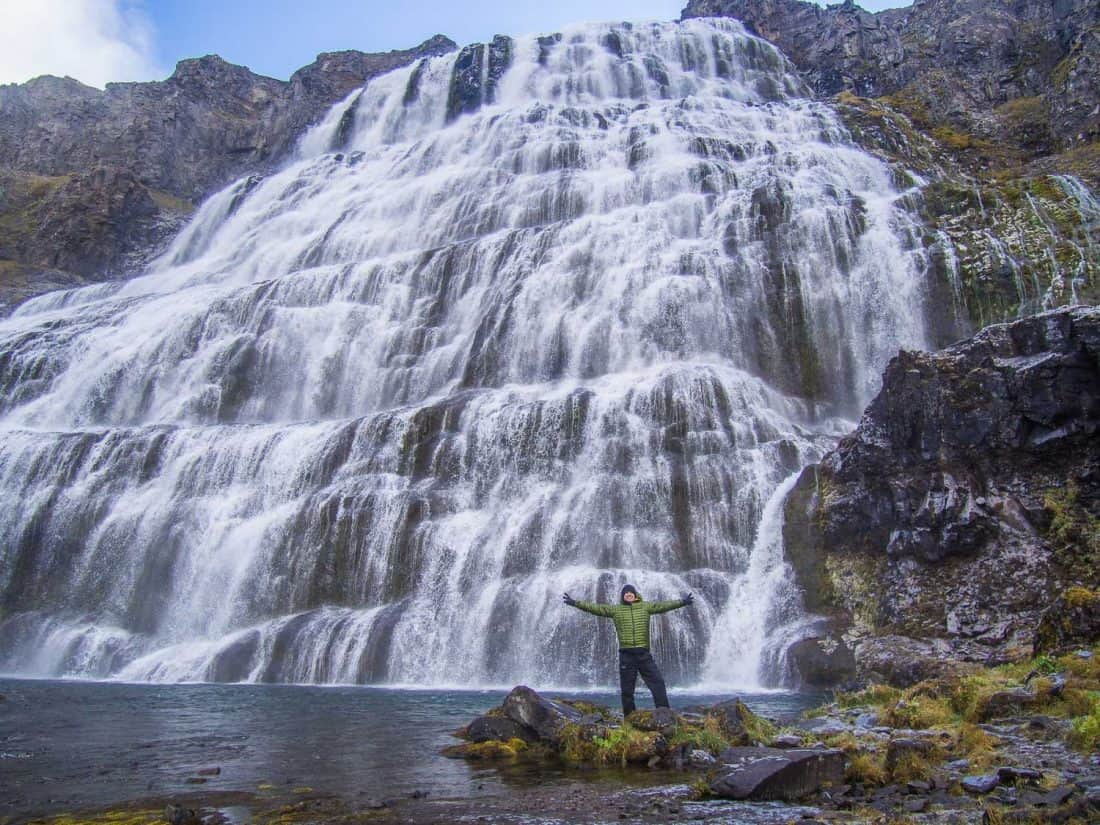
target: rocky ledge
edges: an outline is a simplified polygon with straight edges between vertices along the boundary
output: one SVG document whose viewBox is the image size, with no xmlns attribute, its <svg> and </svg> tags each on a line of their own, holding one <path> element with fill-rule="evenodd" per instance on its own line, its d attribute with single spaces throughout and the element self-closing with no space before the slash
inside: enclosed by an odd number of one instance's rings
<svg viewBox="0 0 1100 825">
<path fill-rule="evenodd" d="M 902 352 L 887 366 L 882 389 L 855 430 L 818 464 L 805 470 L 786 503 L 784 535 L 788 557 L 805 592 L 807 609 L 824 617 L 818 638 L 797 645 L 790 660 L 803 681 L 814 684 L 876 680 L 905 685 L 972 663 L 1008 662 L 1042 651 L 1096 640 L 1100 569 L 1100 308 L 1078 308 L 1051 312 L 986 329 L 972 339 L 937 353 Z"/>
</svg>

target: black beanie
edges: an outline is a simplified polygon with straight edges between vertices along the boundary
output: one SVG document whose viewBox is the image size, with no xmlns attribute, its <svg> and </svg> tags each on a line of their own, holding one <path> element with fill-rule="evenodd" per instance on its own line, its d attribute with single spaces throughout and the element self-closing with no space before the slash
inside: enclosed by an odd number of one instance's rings
<svg viewBox="0 0 1100 825">
<path fill-rule="evenodd" d="M 640 600 L 640 595 L 636 589 L 632 584 L 627 584 L 623 586 L 621 591 L 620 598 L 622 602 L 625 602 L 625 595 L 629 592 L 633 593 Z"/>
</svg>

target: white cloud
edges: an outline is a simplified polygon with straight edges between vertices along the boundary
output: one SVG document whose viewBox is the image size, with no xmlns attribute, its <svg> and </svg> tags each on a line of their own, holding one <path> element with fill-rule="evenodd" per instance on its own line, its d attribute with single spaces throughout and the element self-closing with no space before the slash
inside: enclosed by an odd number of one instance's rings
<svg viewBox="0 0 1100 825">
<path fill-rule="evenodd" d="M 73 77 L 89 85 L 101 87 L 108 81 L 147 80 L 166 76 L 153 58 L 154 42 L 152 24 L 140 4 L 123 0 L 0 0 L 0 83 L 22 82 L 43 74 Z"/>
</svg>

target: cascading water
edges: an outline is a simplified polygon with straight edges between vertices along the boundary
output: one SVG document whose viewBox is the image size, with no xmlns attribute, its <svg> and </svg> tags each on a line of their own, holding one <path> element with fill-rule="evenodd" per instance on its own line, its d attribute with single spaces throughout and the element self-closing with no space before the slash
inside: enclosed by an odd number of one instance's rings
<svg viewBox="0 0 1100 825">
<path fill-rule="evenodd" d="M 500 38 L 375 79 L 305 136 L 298 160 L 265 180 L 244 179 L 212 198 L 145 278 L 40 297 L 0 324 L 0 669 L 28 674 L 171 680 L 583 685 L 614 682 L 610 624 L 562 607 L 559 593 L 609 600 L 628 579 L 651 599 L 695 591 L 697 604 L 655 622 L 655 648 L 673 682 L 757 683 L 799 610 L 781 555 L 781 484 L 831 445 L 873 392 L 881 368 L 898 347 L 922 344 L 922 263 L 887 167 L 853 147 L 830 108 L 804 100 L 799 80 L 776 50 L 727 19 L 676 24 L 584 25 L 551 37 Z"/>
</svg>

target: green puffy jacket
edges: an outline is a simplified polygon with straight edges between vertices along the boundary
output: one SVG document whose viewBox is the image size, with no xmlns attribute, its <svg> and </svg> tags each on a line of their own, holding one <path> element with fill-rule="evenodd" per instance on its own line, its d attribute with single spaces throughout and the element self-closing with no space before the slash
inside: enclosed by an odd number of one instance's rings
<svg viewBox="0 0 1100 825">
<path fill-rule="evenodd" d="M 687 602 L 680 600 L 656 602 L 646 602 L 640 598 L 631 604 L 602 604 L 577 600 L 574 607 L 594 615 L 613 619 L 620 648 L 649 648 L 649 619 L 651 615 L 670 611 L 685 606 Z"/>
</svg>

